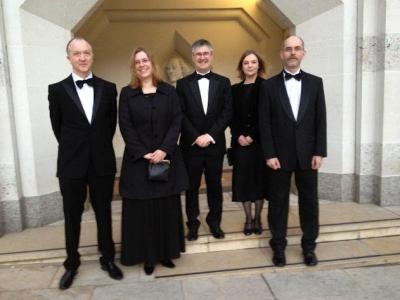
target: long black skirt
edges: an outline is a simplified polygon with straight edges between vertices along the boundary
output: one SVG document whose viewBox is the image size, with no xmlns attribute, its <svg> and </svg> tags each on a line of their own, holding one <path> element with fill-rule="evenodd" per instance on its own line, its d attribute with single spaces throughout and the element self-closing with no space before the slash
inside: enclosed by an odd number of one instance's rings
<svg viewBox="0 0 400 300">
<path fill-rule="evenodd" d="M 234 159 L 232 179 L 232 200 L 235 202 L 242 202 L 260 200 L 266 198 L 267 190 L 267 169 L 260 144 L 255 143 L 251 145 L 243 147 L 238 145 L 233 148 L 233 153 Z"/>
<path fill-rule="evenodd" d="M 138 200 L 136 199 L 123 199 L 122 216 L 121 255 L 121 264 L 128 266 L 144 262 L 155 264 L 162 260 L 180 258 L 180 253 L 185 251 L 185 244 L 181 204 L 179 194 L 162 198 Z"/>
</svg>

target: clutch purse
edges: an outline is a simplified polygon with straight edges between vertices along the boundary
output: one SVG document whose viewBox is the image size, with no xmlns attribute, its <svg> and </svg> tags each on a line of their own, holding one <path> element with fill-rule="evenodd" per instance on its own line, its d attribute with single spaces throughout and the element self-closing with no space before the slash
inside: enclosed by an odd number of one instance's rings
<svg viewBox="0 0 400 300">
<path fill-rule="evenodd" d="M 156 164 L 150 163 L 149 162 L 148 171 L 148 179 L 151 181 L 158 181 L 167 182 L 169 177 L 170 164 L 170 160 L 163 160 Z"/>
</svg>

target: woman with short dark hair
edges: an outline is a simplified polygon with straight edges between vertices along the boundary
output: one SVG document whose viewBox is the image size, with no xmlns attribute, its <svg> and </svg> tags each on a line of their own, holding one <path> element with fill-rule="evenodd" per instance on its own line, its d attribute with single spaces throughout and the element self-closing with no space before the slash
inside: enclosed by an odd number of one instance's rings
<svg viewBox="0 0 400 300">
<path fill-rule="evenodd" d="M 237 68 L 241 82 L 232 86 L 233 112 L 233 117 L 230 125 L 232 137 L 231 143 L 233 162 L 232 189 L 232 198 L 234 202 L 242 202 L 246 217 L 243 232 L 246 235 L 262 233 L 261 213 L 266 195 L 266 167 L 262 152 L 259 138 L 258 121 L 258 98 L 259 86 L 264 79 L 261 78 L 265 71 L 265 64 L 261 57 L 253 50 L 247 50 L 242 55 L 239 61 Z M 252 203 L 255 203 L 255 212 L 254 217 L 252 217 Z"/>
</svg>

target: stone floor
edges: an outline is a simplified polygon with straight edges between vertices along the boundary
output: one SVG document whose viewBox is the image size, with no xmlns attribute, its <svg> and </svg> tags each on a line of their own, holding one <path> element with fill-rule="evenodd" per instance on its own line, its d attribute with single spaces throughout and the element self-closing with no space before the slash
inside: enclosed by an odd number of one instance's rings
<svg viewBox="0 0 400 300">
<path fill-rule="evenodd" d="M 176 269 L 168 269 L 158 266 L 152 276 L 145 276 L 141 265 L 132 267 L 122 267 L 125 277 L 123 281 L 115 281 L 109 278 L 105 272 L 101 270 L 95 256 L 87 257 L 81 266 L 72 288 L 66 291 L 61 291 L 56 288 L 63 271 L 60 256 L 52 262 L 43 263 L 38 260 L 33 264 L 9 263 L 2 263 L 1 259 L 5 257 L 15 257 L 15 261 L 29 251 L 45 254 L 54 251 L 64 254 L 63 220 L 43 227 L 27 229 L 19 233 L 7 234 L 0 238 L 0 300 L 52 299 L 301 299 L 400 299 L 400 286 L 398 282 L 400 275 L 400 233 L 389 229 L 384 236 L 368 236 L 368 227 L 365 238 L 355 237 L 325 241 L 321 240 L 317 248 L 320 264 L 313 268 L 305 267 L 302 263 L 302 259 L 299 245 L 293 244 L 289 245 L 286 252 L 288 264 L 285 268 L 276 268 L 272 266 L 270 248 L 258 248 L 188 254 L 184 254 L 176 263 Z M 368 204 L 340 203 L 321 200 L 320 209 L 321 233 L 328 228 L 335 230 L 335 226 L 370 226 L 375 222 L 391 222 L 400 220 L 400 207 L 390 207 L 384 208 Z M 231 196 L 228 191 L 224 196 L 224 212 L 222 226 L 227 233 L 228 243 L 231 236 L 240 236 L 243 224 L 243 212 L 240 204 L 231 202 Z M 96 245 L 96 231 L 93 211 L 89 209 L 84 213 L 81 240 L 82 251 Z M 120 223 L 121 201 L 113 201 L 113 214 L 114 238 L 118 246 L 120 239 Z M 291 195 L 289 226 L 294 233 L 298 230 L 297 199 L 295 195 Z M 207 205 L 203 194 L 200 201 L 203 220 L 207 211 Z M 208 233 L 208 228 L 203 223 L 200 232 L 204 239 Z M 264 226 L 266 230 L 266 211 L 263 211 Z M 252 236 L 240 242 L 249 242 L 256 237 Z M 266 243 L 267 229 L 261 239 Z M 373 259 L 373 263 L 366 263 L 365 257 Z M 237 241 L 232 240 L 233 250 Z"/>
<path fill-rule="evenodd" d="M 65 291 L 61 291 L 56 287 L 64 269 L 58 265 L 39 265 L 4 267 L 0 267 L 0 300 L 72 299 L 114 300 L 133 299 L 241 299 L 268 299 L 325 300 L 329 299 L 346 300 L 368 299 L 373 300 L 381 299 L 390 300 L 400 299 L 400 286 L 398 281 L 400 277 L 400 265 L 332 270 L 315 270 L 310 267 L 310 271 L 296 272 L 279 271 L 253 274 L 249 273 L 227 274 L 221 274 L 193 277 L 158 279 L 144 275 L 140 267 L 122 268 L 126 277 L 121 281 L 116 281 L 109 279 L 96 262 L 84 262 L 80 268 L 76 279 L 72 287 Z"/>
</svg>

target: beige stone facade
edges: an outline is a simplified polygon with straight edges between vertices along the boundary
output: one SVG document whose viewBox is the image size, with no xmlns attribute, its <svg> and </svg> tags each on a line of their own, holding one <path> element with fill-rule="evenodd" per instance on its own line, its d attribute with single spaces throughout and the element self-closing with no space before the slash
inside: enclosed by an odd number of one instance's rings
<svg viewBox="0 0 400 300">
<path fill-rule="evenodd" d="M 57 145 L 52 133 L 48 114 L 47 85 L 65 78 L 71 71 L 66 59 L 65 44 L 74 35 L 84 36 L 93 44 L 95 55 L 94 73 L 116 83 L 120 89 L 129 81 L 129 55 L 134 46 L 143 46 L 153 52 L 158 61 L 162 75 L 166 80 L 165 65 L 172 56 L 178 56 L 190 64 L 190 43 L 199 38 L 207 38 L 213 43 L 215 50 L 214 70 L 229 77 L 233 83 L 239 81 L 235 69 L 240 53 L 249 48 L 257 49 L 268 63 L 268 77 L 280 70 L 278 51 L 283 38 L 291 32 L 303 37 L 307 51 L 303 66 L 304 70 L 322 77 L 325 85 L 328 117 L 328 156 L 321 171 L 320 182 L 321 198 L 339 201 L 369 202 L 384 206 L 400 203 L 400 132 L 397 125 L 400 114 L 400 54 L 400 3 L 395 0 L 240 0 L 216 0 L 194 1 L 164 0 L 143 1 L 135 0 L 2 0 L 0 15 L 0 84 L 0 232 L 9 232 L 37 226 L 62 218 L 61 201 L 57 179 L 55 175 Z M 118 157 L 122 157 L 123 141 L 118 131 L 113 142 Z"/>
</svg>

